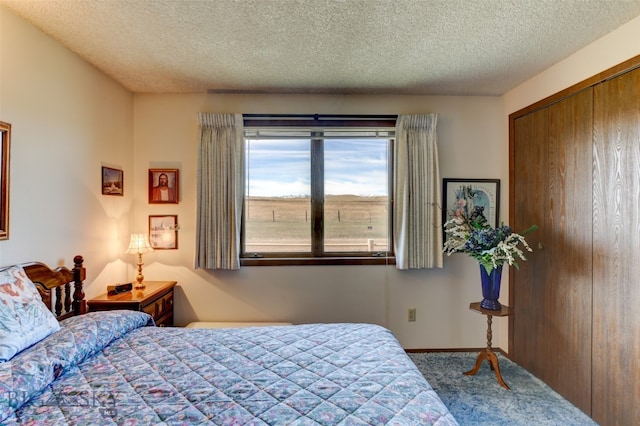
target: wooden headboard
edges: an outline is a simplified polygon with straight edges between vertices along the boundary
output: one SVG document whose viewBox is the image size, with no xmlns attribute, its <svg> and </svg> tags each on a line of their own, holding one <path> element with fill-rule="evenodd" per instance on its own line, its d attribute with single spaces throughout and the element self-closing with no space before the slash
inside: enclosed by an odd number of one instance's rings
<svg viewBox="0 0 640 426">
<path fill-rule="evenodd" d="M 83 282 L 86 276 L 86 272 L 83 266 L 83 257 L 79 255 L 74 257 L 74 266 L 72 269 L 62 266 L 53 270 L 43 263 L 35 262 L 22 265 L 27 275 L 36 285 L 44 303 L 51 308 L 59 321 L 69 317 L 86 313 L 86 303 L 83 288 Z M 73 283 L 73 294 L 71 289 Z"/>
</svg>

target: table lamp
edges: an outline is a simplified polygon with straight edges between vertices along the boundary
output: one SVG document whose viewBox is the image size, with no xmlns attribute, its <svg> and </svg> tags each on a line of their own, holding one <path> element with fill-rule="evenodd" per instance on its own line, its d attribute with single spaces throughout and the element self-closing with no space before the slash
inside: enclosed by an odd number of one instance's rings
<svg viewBox="0 0 640 426">
<path fill-rule="evenodd" d="M 128 254 L 138 254 L 138 262 L 137 264 L 138 268 L 135 287 L 137 289 L 142 289 L 146 287 L 143 282 L 144 278 L 142 271 L 143 262 L 142 261 L 142 254 L 154 251 L 149 242 L 146 234 L 131 234 L 130 244 L 126 252 Z"/>
</svg>

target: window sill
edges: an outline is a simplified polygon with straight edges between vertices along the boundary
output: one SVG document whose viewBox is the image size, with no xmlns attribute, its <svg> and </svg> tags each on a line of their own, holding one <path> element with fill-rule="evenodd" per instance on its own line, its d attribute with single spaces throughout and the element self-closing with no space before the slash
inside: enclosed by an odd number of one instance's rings
<svg viewBox="0 0 640 426">
<path fill-rule="evenodd" d="M 264 257 L 262 258 L 240 258 L 240 266 L 288 266 L 311 265 L 396 265 L 395 257 L 320 257 L 272 258 Z"/>
</svg>

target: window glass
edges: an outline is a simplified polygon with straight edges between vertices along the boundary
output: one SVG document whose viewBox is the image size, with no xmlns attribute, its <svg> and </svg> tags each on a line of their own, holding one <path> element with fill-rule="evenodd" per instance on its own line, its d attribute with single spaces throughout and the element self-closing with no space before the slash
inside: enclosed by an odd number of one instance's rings
<svg viewBox="0 0 640 426">
<path fill-rule="evenodd" d="M 388 139 L 326 139 L 324 143 L 324 190 L 325 194 L 324 209 L 324 252 L 386 252 L 389 248 L 389 229 Z"/>
<path fill-rule="evenodd" d="M 246 184 L 244 215 L 244 253 L 299 252 L 311 253 L 310 212 L 310 139 L 246 139 Z"/>
<path fill-rule="evenodd" d="M 391 160 L 393 129 L 356 127 L 312 128 L 293 125 L 288 127 L 245 128 L 245 202 L 243 214 L 242 256 L 246 258 L 310 258 L 323 257 L 332 258 L 392 255 L 391 214 Z"/>
</svg>

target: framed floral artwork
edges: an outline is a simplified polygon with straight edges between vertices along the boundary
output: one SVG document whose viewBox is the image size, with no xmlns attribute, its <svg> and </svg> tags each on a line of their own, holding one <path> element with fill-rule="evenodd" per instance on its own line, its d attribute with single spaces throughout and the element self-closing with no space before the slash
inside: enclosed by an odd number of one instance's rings
<svg viewBox="0 0 640 426">
<path fill-rule="evenodd" d="M 123 183 L 123 170 L 107 167 L 102 166 L 102 195 L 112 195 L 123 196 L 123 192 L 124 188 Z"/>
<path fill-rule="evenodd" d="M 156 250 L 170 250 L 178 248 L 178 226 L 177 215 L 149 215 L 149 238 L 151 247 Z"/>
<path fill-rule="evenodd" d="M 445 178 L 443 181 L 443 204 L 442 215 L 443 224 L 451 218 L 455 216 L 465 215 L 470 216 L 474 209 L 483 214 L 491 226 L 497 227 L 499 219 L 500 179 L 471 179 Z"/>
<path fill-rule="evenodd" d="M 179 173 L 178 169 L 149 169 L 148 200 L 149 204 L 178 203 L 179 181 Z"/>
</svg>

